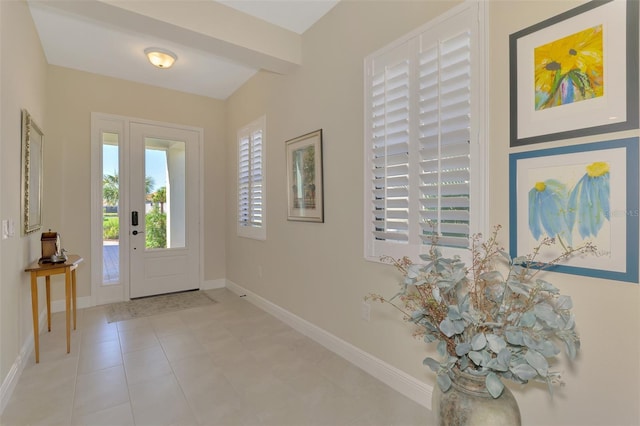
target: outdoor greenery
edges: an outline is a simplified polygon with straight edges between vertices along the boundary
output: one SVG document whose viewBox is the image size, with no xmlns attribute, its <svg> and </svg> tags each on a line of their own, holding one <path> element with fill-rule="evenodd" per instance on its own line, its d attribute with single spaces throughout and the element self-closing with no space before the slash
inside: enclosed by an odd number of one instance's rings
<svg viewBox="0 0 640 426">
<path fill-rule="evenodd" d="M 146 242 L 146 248 L 166 248 L 167 245 L 166 240 L 166 214 L 161 211 L 159 207 L 155 205 L 151 212 L 147 213 L 145 218 L 146 222 L 146 232 L 145 236 Z"/>
<path fill-rule="evenodd" d="M 403 276 L 398 294 L 389 299 L 373 293 L 366 298 L 390 304 L 404 313 L 406 320 L 418 326 L 418 333 L 426 343 L 436 342 L 441 361 L 428 357 L 423 363 L 436 372 L 438 385 L 444 393 L 451 387 L 454 369 L 485 377 L 486 389 L 495 398 L 500 396 L 504 388 L 501 377 L 523 384 L 531 380 L 547 382 L 551 392 L 551 384 L 561 383 L 560 373 L 551 370 L 549 360 L 561 353 L 557 343 L 562 343 L 569 358 L 573 360 L 581 344 L 575 328 L 571 297 L 560 294 L 557 288 L 540 277 L 542 271 L 574 255 L 595 252 L 596 248 L 589 243 L 577 248 L 568 247 L 559 257 L 543 265 L 536 260 L 542 248 L 556 244 L 552 238 L 544 238 L 531 255 L 513 258 L 498 245 L 498 225 L 488 240 L 482 241 L 479 234 L 472 239 L 472 263 L 469 268 L 457 257 L 445 258 L 434 241 L 428 254 L 421 256 L 425 264 L 414 264 L 409 258 L 395 259 L 387 257 L 383 259 L 395 265 Z M 506 266 L 502 272 L 497 269 L 500 265 Z"/>
<path fill-rule="evenodd" d="M 104 214 L 103 223 L 103 240 L 119 240 L 119 219 L 117 215 L 109 214 Z"/>
<path fill-rule="evenodd" d="M 148 175 L 145 179 L 145 185 L 146 199 L 153 204 L 152 210 L 145 215 L 145 227 L 146 232 L 145 236 L 147 248 L 166 248 L 166 214 L 164 211 L 164 205 L 166 202 L 166 187 L 162 187 L 153 192 L 154 184 L 154 179 Z M 106 206 L 117 206 L 119 202 L 119 175 L 115 171 L 112 175 L 103 175 L 103 204 Z M 103 212 L 103 240 L 117 240 L 119 237 L 119 218 L 117 213 L 109 213 Z"/>
</svg>

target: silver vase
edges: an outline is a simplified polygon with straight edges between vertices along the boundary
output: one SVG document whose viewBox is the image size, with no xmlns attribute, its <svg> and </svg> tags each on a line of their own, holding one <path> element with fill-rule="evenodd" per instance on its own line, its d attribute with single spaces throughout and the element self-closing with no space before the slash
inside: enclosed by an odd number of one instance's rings
<svg viewBox="0 0 640 426">
<path fill-rule="evenodd" d="M 452 385 L 448 391 L 443 393 L 437 384 L 434 387 L 432 402 L 432 409 L 435 415 L 436 425 L 441 426 L 521 426 L 520 412 L 516 401 L 509 389 L 505 387 L 500 397 L 494 399 L 487 391 L 485 385 L 485 376 L 476 376 L 455 370 Z"/>
</svg>

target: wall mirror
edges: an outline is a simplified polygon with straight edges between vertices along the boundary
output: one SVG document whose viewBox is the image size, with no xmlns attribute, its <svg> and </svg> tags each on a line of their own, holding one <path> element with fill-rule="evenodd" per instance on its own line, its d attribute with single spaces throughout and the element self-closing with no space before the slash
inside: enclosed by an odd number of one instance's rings
<svg viewBox="0 0 640 426">
<path fill-rule="evenodd" d="M 43 143 L 44 137 L 43 133 L 26 110 L 22 110 L 22 194 L 23 228 L 24 234 L 28 234 L 37 231 L 41 228 L 42 181 L 43 165 Z"/>
</svg>

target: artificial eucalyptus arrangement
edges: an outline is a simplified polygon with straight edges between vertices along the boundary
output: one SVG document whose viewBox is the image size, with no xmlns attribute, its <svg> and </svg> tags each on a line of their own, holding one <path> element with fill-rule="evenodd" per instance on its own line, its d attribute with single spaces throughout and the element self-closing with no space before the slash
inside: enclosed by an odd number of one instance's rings
<svg viewBox="0 0 640 426">
<path fill-rule="evenodd" d="M 571 297 L 560 294 L 558 289 L 540 277 L 540 272 L 575 255 L 593 253 L 597 250 L 590 242 L 577 248 L 566 247 L 561 255 L 549 262 L 541 263 L 537 259 L 542 249 L 555 243 L 553 238 L 544 238 L 531 254 L 513 259 L 498 243 L 499 226 L 495 226 L 489 239 L 483 241 L 481 235 L 475 235 L 471 242 L 472 265 L 468 268 L 458 256 L 451 258 L 444 258 L 434 239 L 428 254 L 422 256 L 423 264 L 415 264 L 408 258 L 396 259 L 385 256 L 382 260 L 393 264 L 403 275 L 399 292 L 390 299 L 371 293 L 366 299 L 390 304 L 404 313 L 406 320 L 419 326 L 418 333 L 428 343 L 436 342 L 441 361 L 428 357 L 422 362 L 436 372 L 438 384 L 443 393 L 451 387 L 455 369 L 468 373 L 485 377 L 486 388 L 493 398 L 500 397 L 504 388 L 501 377 L 525 384 L 532 380 L 547 382 L 552 393 L 551 384 L 562 383 L 560 373 L 550 369 L 549 359 L 556 357 L 561 351 L 557 344 L 563 344 L 569 358 L 573 360 L 581 344 L 575 328 Z M 504 266 L 504 273 L 500 271 L 500 265 Z"/>
</svg>

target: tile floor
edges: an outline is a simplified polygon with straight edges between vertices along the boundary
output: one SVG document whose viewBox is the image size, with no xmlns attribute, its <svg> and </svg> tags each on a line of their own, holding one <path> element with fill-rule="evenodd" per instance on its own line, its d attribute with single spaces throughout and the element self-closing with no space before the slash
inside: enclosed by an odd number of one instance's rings
<svg viewBox="0 0 640 426">
<path fill-rule="evenodd" d="M 64 313 L 53 314 L 52 332 L 43 332 L 40 342 L 40 363 L 35 365 L 33 353 L 0 420 L 0 425 L 119 425 L 270 425 L 285 426 L 324 425 L 328 426 L 385 425 L 428 425 L 432 418 L 428 410 L 403 396 L 348 362 L 228 290 L 210 290 L 218 304 L 172 313 L 108 324 L 102 307 L 78 311 L 78 329 L 72 333 L 71 354 L 66 354 Z"/>
</svg>

